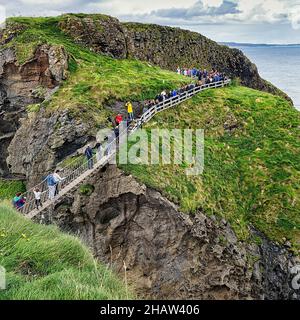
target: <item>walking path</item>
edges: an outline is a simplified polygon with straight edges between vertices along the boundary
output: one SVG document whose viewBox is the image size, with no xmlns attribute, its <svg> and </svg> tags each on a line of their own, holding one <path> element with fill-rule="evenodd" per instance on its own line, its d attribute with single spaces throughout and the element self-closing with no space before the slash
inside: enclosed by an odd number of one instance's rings
<svg viewBox="0 0 300 320">
<path fill-rule="evenodd" d="M 38 185 L 32 188 L 21 196 L 26 197 L 26 202 L 21 211 L 25 216 L 31 219 L 35 217 L 39 214 L 53 205 L 63 196 L 71 191 L 80 184 L 95 171 L 109 163 L 111 159 L 115 156 L 117 149 L 115 149 L 108 155 L 98 160 L 95 154 L 93 158 L 94 164 L 93 169 L 88 169 L 88 160 L 84 157 L 80 157 L 74 160 L 60 171 L 61 175 L 65 177 L 65 180 L 61 183 L 59 194 L 52 200 L 48 199 L 48 187 L 46 181 L 44 181 Z M 178 105 L 183 102 L 191 98 L 195 95 L 205 90 L 215 88 L 223 87 L 230 84 L 231 80 L 229 78 L 228 80 L 211 83 L 196 87 L 177 96 L 165 100 L 155 105 L 145 112 L 141 117 L 137 119 L 134 125 L 128 129 L 128 134 L 131 134 L 141 127 L 143 123 L 147 123 L 157 113 Z M 41 199 L 43 207 L 38 210 L 35 207 L 35 200 L 33 192 L 37 187 L 42 193 Z M 116 144 L 115 139 L 111 144 Z"/>
</svg>

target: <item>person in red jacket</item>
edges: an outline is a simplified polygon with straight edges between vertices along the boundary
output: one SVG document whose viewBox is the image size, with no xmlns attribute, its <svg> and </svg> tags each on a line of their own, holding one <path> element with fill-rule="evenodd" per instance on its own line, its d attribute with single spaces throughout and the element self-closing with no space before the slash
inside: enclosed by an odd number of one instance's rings
<svg viewBox="0 0 300 320">
<path fill-rule="evenodd" d="M 123 120 L 123 118 L 121 114 L 118 114 L 115 118 L 116 125 L 118 126 Z"/>
</svg>

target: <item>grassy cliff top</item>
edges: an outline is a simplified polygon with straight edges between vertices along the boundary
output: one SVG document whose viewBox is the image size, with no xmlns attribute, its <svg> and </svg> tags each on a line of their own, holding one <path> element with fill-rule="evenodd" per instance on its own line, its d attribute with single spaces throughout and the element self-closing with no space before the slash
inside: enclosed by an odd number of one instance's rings
<svg viewBox="0 0 300 320">
<path fill-rule="evenodd" d="M 194 128 L 205 130 L 205 166 L 203 175 L 190 177 L 185 174 L 186 165 L 154 165 L 150 166 L 136 165 L 121 166 L 127 171 L 149 186 L 159 190 L 166 196 L 180 205 L 181 210 L 188 212 L 194 212 L 200 210 L 209 215 L 213 214 L 225 218 L 229 221 L 240 238 L 245 240 L 249 238 L 249 228 L 252 224 L 272 239 L 279 242 L 291 241 L 295 249 L 300 249 L 300 191 L 299 187 L 300 169 L 300 113 L 285 100 L 275 96 L 240 86 L 233 86 L 222 89 L 205 91 L 174 109 L 156 115 L 146 127 L 150 128 Z M 231 126 L 231 130 L 224 129 Z"/>
<path fill-rule="evenodd" d="M 0 265 L 6 268 L 7 278 L 7 290 L 0 291 L 0 300 L 41 300 L 45 299 L 56 300 L 86 300 L 121 299 L 132 298 L 132 294 L 127 292 L 124 284 L 113 275 L 111 271 L 94 260 L 92 253 L 76 238 L 62 233 L 54 226 L 49 227 L 36 224 L 21 216 L 7 205 L 0 203 Z"/>
<path fill-rule="evenodd" d="M 172 89 L 191 81 L 173 72 L 161 69 L 148 63 L 130 59 L 113 59 L 108 56 L 96 53 L 77 43 L 60 30 L 59 24 L 66 16 L 61 17 L 39 18 L 10 18 L 7 23 L 6 33 L 1 38 L 9 37 L 10 31 L 16 30 L 16 36 L 1 48 L 14 48 L 18 62 L 23 64 L 33 57 L 38 46 L 45 44 L 64 47 L 69 56 L 69 72 L 68 79 L 61 85 L 59 90 L 53 96 L 51 100 L 44 104 L 50 111 L 61 110 L 70 110 L 74 115 L 78 115 L 83 120 L 93 120 L 93 124 L 101 124 L 106 120 L 109 111 L 104 107 L 118 101 L 124 102 L 128 100 L 139 101 L 153 98 L 164 89 Z M 29 110 L 39 111 L 39 107 L 30 106 Z M 106 16 L 98 15 L 90 16 L 105 19 Z"/>
</svg>

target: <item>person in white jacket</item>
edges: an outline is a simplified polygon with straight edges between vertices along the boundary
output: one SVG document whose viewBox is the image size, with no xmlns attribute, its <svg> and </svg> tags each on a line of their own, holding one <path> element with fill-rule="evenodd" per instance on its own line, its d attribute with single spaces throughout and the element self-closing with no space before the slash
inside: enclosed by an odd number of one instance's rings
<svg viewBox="0 0 300 320">
<path fill-rule="evenodd" d="M 59 183 L 63 182 L 65 179 L 66 178 L 62 178 L 59 174 L 60 171 L 58 170 L 57 169 L 53 175 L 54 178 L 56 183 L 55 195 L 56 197 L 59 193 Z"/>
<path fill-rule="evenodd" d="M 41 207 L 42 207 L 41 196 L 42 193 L 41 192 L 37 187 L 33 192 L 34 192 L 35 200 L 36 209 L 38 210 L 40 206 Z"/>
</svg>

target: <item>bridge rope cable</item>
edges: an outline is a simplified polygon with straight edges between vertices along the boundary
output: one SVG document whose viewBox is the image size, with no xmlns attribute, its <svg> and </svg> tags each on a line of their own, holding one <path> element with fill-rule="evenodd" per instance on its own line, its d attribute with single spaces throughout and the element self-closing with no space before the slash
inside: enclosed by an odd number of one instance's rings
<svg viewBox="0 0 300 320">
<path fill-rule="evenodd" d="M 150 108 L 137 119 L 135 125 L 131 128 L 127 127 L 123 132 L 119 133 L 119 135 L 126 133 L 131 134 L 141 127 L 145 123 L 146 123 L 156 114 L 179 104 L 194 96 L 194 95 L 207 89 L 223 87 L 230 84 L 232 80 L 229 79 L 215 82 L 195 87 L 176 96 L 163 100 Z M 89 164 L 91 160 L 87 160 L 85 156 L 75 159 L 65 166 L 60 171 L 61 175 L 65 177 L 63 181 L 59 183 L 60 189 L 61 191 L 82 175 L 90 171 L 90 173 L 106 165 L 117 152 L 117 147 L 111 153 L 99 159 L 97 154 L 93 155 L 92 160 L 94 165 L 92 169 L 89 168 Z M 48 206 L 56 201 L 60 198 L 59 194 L 49 201 L 48 196 L 48 186 L 45 178 L 44 180 L 21 195 L 26 200 L 24 205 L 19 211 L 26 215 L 34 211 L 39 212 L 45 210 Z M 37 188 L 41 193 L 41 203 L 49 202 L 47 206 L 43 206 L 39 211 L 35 207 L 35 199 L 34 192 Z M 106 145 L 105 153 L 113 147 L 118 145 L 118 138 L 116 138 Z"/>
</svg>

